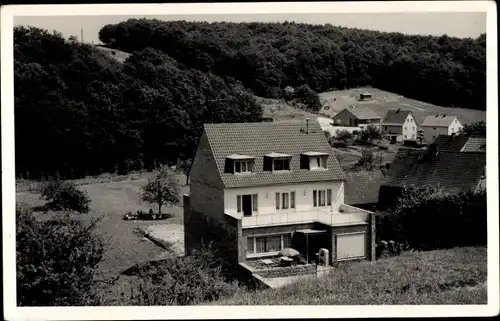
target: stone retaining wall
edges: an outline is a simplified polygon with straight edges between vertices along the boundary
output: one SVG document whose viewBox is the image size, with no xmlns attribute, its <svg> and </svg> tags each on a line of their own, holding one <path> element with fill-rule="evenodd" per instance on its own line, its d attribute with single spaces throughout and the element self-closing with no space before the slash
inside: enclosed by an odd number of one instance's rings
<svg viewBox="0 0 500 321">
<path fill-rule="evenodd" d="M 287 277 L 291 276 L 306 275 L 315 275 L 317 272 L 317 266 L 313 264 L 309 264 L 305 265 L 300 265 L 288 267 L 281 267 L 273 268 L 262 270 L 255 270 L 254 273 L 264 278 Z"/>
</svg>

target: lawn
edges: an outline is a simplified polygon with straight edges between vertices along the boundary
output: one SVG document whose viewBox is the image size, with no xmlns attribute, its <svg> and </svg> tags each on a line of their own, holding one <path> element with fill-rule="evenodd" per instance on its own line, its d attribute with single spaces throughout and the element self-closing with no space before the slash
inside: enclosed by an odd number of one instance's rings
<svg viewBox="0 0 500 321">
<path fill-rule="evenodd" d="M 421 123 L 426 116 L 431 115 L 440 114 L 453 115 L 457 116 L 462 124 L 469 123 L 475 121 L 486 120 L 486 111 L 457 108 L 443 107 L 407 98 L 396 94 L 370 87 L 363 87 L 345 90 L 320 93 L 319 96 L 322 104 L 326 99 L 331 107 L 331 112 L 330 117 L 334 116 L 338 112 L 352 104 L 358 105 L 363 105 L 368 107 L 383 118 L 389 109 L 398 109 L 398 108 L 411 110 L 418 122 Z M 365 102 L 358 101 L 359 93 L 368 92 L 373 95 L 373 99 Z"/>
<path fill-rule="evenodd" d="M 292 120 L 301 120 L 307 118 L 312 119 L 310 120 L 317 119 L 318 115 L 282 102 L 281 103 L 276 99 L 270 99 L 258 97 L 255 97 L 259 104 L 261 104 L 263 111 L 263 117 L 271 118 L 275 121 Z"/>
<path fill-rule="evenodd" d="M 134 212 L 138 210 L 148 211 L 150 207 L 157 210 L 141 200 L 141 186 L 145 184 L 152 173 L 144 173 L 137 176 L 127 176 L 122 179 L 116 176 L 107 180 L 101 178 L 78 180 L 81 189 L 85 189 L 91 199 L 91 211 L 85 218 L 103 217 L 97 228 L 97 233 L 101 234 L 107 243 L 105 256 L 99 267 L 99 275 L 105 277 L 117 276 L 123 271 L 133 265 L 153 259 L 159 259 L 172 254 L 159 247 L 136 232 L 136 228 L 146 228 L 154 225 L 158 231 L 158 225 L 163 224 L 168 231 L 170 225 L 175 227 L 183 224 L 183 215 L 181 206 L 163 209 L 164 211 L 172 213 L 174 217 L 159 221 L 124 221 L 121 216 L 129 211 Z M 22 189 L 16 195 L 17 203 L 22 202 L 32 206 L 41 205 L 45 202 L 39 199 L 40 194 L 35 191 L 29 191 Z M 179 173 L 178 177 L 181 184 L 185 184 L 185 176 Z M 188 186 L 182 187 L 182 193 L 188 192 Z"/>
<path fill-rule="evenodd" d="M 487 292 L 486 288 L 487 272 L 487 251 L 485 247 L 470 247 L 426 252 L 406 253 L 400 256 L 371 262 L 345 263 L 336 267 L 332 274 L 321 277 L 305 280 L 277 289 L 262 290 L 256 293 L 243 291 L 238 292 L 234 297 L 226 298 L 215 304 L 222 305 L 328 305 L 413 304 L 487 304 Z"/>
</svg>

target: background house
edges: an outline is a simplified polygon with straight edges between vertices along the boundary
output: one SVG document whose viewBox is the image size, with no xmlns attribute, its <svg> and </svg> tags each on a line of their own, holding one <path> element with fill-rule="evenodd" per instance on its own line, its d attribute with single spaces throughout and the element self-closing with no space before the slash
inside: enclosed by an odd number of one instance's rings
<svg viewBox="0 0 500 321">
<path fill-rule="evenodd" d="M 251 259 L 277 256 L 281 249 L 291 247 L 298 249 L 310 262 L 321 247 L 330 251 L 329 262 L 357 259 L 374 259 L 375 226 L 373 213 L 344 204 L 344 183 L 345 177 L 319 124 L 313 121 L 287 122 L 259 123 L 205 124 L 191 171 L 190 195 L 184 197 L 185 246 L 187 252 L 207 241 L 235 245 L 229 254 L 238 264 Z M 209 236 L 213 224 L 222 228 L 225 232 Z"/>
<path fill-rule="evenodd" d="M 443 115 L 435 114 L 437 115 L 427 116 L 422 123 L 421 127 L 424 131 L 424 139 L 427 143 L 431 143 L 440 135 L 447 135 L 458 134 L 460 130 L 463 126 L 460 122 L 456 116 Z"/>
<path fill-rule="evenodd" d="M 414 116 L 411 111 L 398 109 L 396 110 L 388 110 L 381 124 L 382 133 L 385 138 L 394 141 L 401 141 L 409 139 L 416 139 L 418 129 L 418 125 Z"/>
<path fill-rule="evenodd" d="M 380 186 L 384 178 L 383 174 L 378 170 L 373 171 L 353 172 L 345 173 L 346 179 L 344 196 L 344 202 L 349 205 L 372 211 L 374 211 L 378 200 Z"/>
<path fill-rule="evenodd" d="M 437 138 L 435 143 L 430 145 L 428 150 L 420 150 L 401 148 L 392 162 L 388 173 L 380 188 L 377 210 L 385 210 L 394 204 L 403 189 L 410 186 L 423 187 L 427 186 L 454 189 L 466 192 L 476 190 L 484 185 L 486 161 L 486 138 L 447 136 L 442 135 Z"/>
<path fill-rule="evenodd" d="M 361 127 L 365 127 L 371 125 L 378 127 L 380 127 L 381 117 L 369 108 L 365 106 L 359 105 L 352 105 L 348 107 L 343 109 L 339 113 L 332 117 L 335 124 L 339 126 Z"/>
</svg>

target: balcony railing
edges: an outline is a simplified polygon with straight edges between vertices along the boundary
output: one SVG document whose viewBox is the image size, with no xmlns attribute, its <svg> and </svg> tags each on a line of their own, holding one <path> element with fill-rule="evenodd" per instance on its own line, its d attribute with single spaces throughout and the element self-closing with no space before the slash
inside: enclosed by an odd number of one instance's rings
<svg viewBox="0 0 500 321">
<path fill-rule="evenodd" d="M 267 226 L 287 224 L 294 224 L 310 222 L 318 222 L 329 225 L 349 225 L 369 222 L 369 218 L 370 212 L 357 209 L 359 211 L 352 211 L 357 208 L 352 208 L 350 212 L 340 213 L 342 212 L 331 212 L 313 211 L 276 213 L 268 214 L 258 214 L 251 216 L 242 217 L 242 227 L 248 227 Z"/>
</svg>

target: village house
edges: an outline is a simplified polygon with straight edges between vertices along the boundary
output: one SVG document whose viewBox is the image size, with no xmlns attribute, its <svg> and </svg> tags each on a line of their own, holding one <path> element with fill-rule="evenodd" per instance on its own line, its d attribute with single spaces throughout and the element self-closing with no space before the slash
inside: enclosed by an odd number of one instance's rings
<svg viewBox="0 0 500 321">
<path fill-rule="evenodd" d="M 467 192 L 473 192 L 485 186 L 486 152 L 486 139 L 482 137 L 470 137 L 450 135 L 439 135 L 427 150 L 419 150 L 403 148 L 399 150 L 391 164 L 390 169 L 380 188 L 377 210 L 386 210 L 395 203 L 402 190 L 410 186 L 421 187 L 439 187 Z"/>
<path fill-rule="evenodd" d="M 396 109 L 398 110 L 388 110 L 386 115 L 382 121 L 381 126 L 383 137 L 394 142 L 398 141 L 409 140 L 413 140 L 417 138 L 418 125 L 414 116 L 411 111 L 407 110 Z"/>
<path fill-rule="evenodd" d="M 428 143 L 432 143 L 439 135 L 447 135 L 458 134 L 460 130 L 463 126 L 460 122 L 456 116 L 443 115 L 435 114 L 437 115 L 427 116 L 422 123 L 421 126 L 424 132 L 424 141 Z"/>
<path fill-rule="evenodd" d="M 315 261 L 319 249 L 326 249 L 329 254 L 328 263 L 350 260 L 375 259 L 375 222 L 374 213 L 344 204 L 344 185 L 345 177 L 321 128 L 317 122 L 304 121 L 205 124 L 191 170 L 190 194 L 184 196 L 185 234 L 185 244 L 187 254 L 202 243 L 210 241 L 234 245 L 231 258 L 239 263 L 251 260 L 276 257 L 283 248 L 293 248 L 299 251 L 308 262 Z M 222 228 L 224 233 L 208 236 L 214 224 Z M 191 223 L 195 221 L 202 221 L 202 225 Z"/>
<path fill-rule="evenodd" d="M 332 117 L 334 124 L 338 126 L 342 126 L 357 127 L 364 128 L 370 125 L 377 127 L 380 127 L 381 117 L 369 108 L 365 106 L 359 105 L 352 105 L 346 108 L 345 108 L 338 113 Z"/>
</svg>

